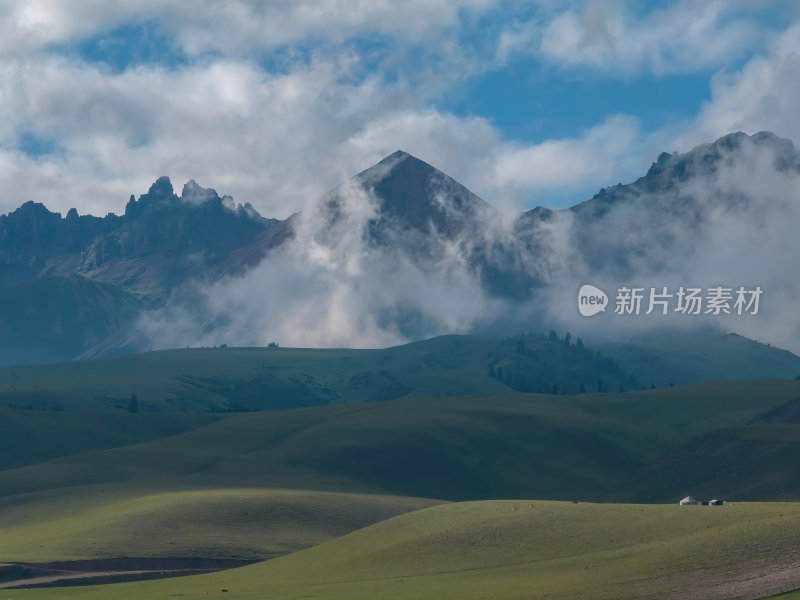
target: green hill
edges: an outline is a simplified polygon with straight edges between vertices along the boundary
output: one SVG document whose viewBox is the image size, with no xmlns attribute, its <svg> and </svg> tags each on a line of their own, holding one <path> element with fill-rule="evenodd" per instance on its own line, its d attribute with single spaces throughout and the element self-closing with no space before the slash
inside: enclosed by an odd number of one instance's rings
<svg viewBox="0 0 800 600">
<path fill-rule="evenodd" d="M 738 490 L 738 495 L 752 499 L 798 499 L 797 492 L 800 487 L 800 470 L 797 465 L 800 454 L 800 419 L 797 414 L 800 398 L 795 398 L 746 425 L 719 429 L 693 439 L 673 450 L 645 469 L 636 486 L 637 496 L 645 500 L 659 497 L 668 490 L 682 484 L 688 492 L 697 497 L 711 497 L 719 490 Z"/>
<path fill-rule="evenodd" d="M 127 412 L 92 414 L 73 412 L 12 409 L 0 406 L 0 471 L 45 461 L 74 454 L 128 445 L 178 434 L 220 420 L 224 415 L 182 413 L 166 414 L 131 414 Z"/>
<path fill-rule="evenodd" d="M 800 382 L 792 381 L 718 383 L 629 393 L 562 396 L 516 394 L 499 396 L 424 398 L 241 414 L 173 436 L 118 448 L 77 454 L 0 473 L 0 496 L 82 485 L 122 483 L 146 486 L 219 487 L 265 487 L 404 495 L 455 500 L 524 497 L 555 499 L 672 501 L 684 496 L 692 480 L 649 479 L 647 487 L 640 487 L 642 474 L 664 457 L 706 434 L 744 425 L 800 396 Z M 713 495 L 748 500 L 763 476 L 755 469 L 750 478 L 720 479 Z M 779 472 L 784 498 L 800 499 L 800 479 L 795 468 Z M 779 424 L 772 430 L 762 427 L 765 435 L 783 435 L 784 428 Z M 102 414 L 86 415 L 103 428 Z"/>
<path fill-rule="evenodd" d="M 20 364 L 65 361 L 79 355 L 105 338 L 125 328 L 135 319 L 142 305 L 138 297 L 115 286 L 76 275 L 66 277 L 48 277 L 0 287 L 0 364 Z"/>
<path fill-rule="evenodd" d="M 633 344 L 602 344 L 597 347 L 605 354 L 612 356 L 645 383 L 661 387 L 671 385 L 683 385 L 707 381 L 722 381 L 736 379 L 789 379 L 800 376 L 800 359 L 790 352 L 759 343 L 736 334 L 673 339 L 659 338 Z"/>
<path fill-rule="evenodd" d="M 132 393 L 138 395 L 140 411 L 177 411 L 208 412 L 258 410 L 359 401 L 387 400 L 395 397 L 445 394 L 502 393 L 510 389 L 502 383 L 487 376 L 488 353 L 497 342 L 479 338 L 449 336 L 385 350 L 337 350 L 266 348 L 232 348 L 169 350 L 121 357 L 50 365 L 0 368 L 0 397 L 5 403 L 44 409 L 59 406 L 66 410 L 115 411 L 126 410 Z"/>
<path fill-rule="evenodd" d="M 41 575 L 43 583 L 76 571 L 100 582 L 231 566 L 233 561 L 268 561 L 209 575 L 119 585 L 8 591 L 13 600 L 75 598 L 349 598 L 639 598 L 646 597 L 753 598 L 800 588 L 795 550 L 800 504 L 747 504 L 740 501 L 763 498 L 800 500 L 800 472 L 797 468 L 800 380 L 724 382 L 635 392 L 564 395 L 520 394 L 413 398 L 236 414 L 146 413 L 4 409 L 5 442 L 0 482 L 0 584 Z M 687 494 L 728 499 L 725 507 L 677 507 L 676 501 Z M 448 504 L 441 501 L 505 498 L 574 499 L 582 502 L 489 501 Z M 670 502 L 672 506 L 588 504 L 584 500 Z"/>
<path fill-rule="evenodd" d="M 796 533 L 800 528 L 800 504 L 738 504 L 721 507 L 687 507 L 655 505 L 608 505 L 518 501 L 493 501 L 442 505 L 407 513 L 306 550 L 239 569 L 188 578 L 75 589 L 13 590 L 14 600 L 79 598 L 89 600 L 112 597 L 124 600 L 181 598 L 192 599 L 209 598 L 251 600 L 267 598 L 384 599 L 430 598 L 468 600 L 472 599 L 587 598 L 623 600 L 659 597 L 708 599 L 755 598 L 800 587 L 796 558 Z"/>
<path fill-rule="evenodd" d="M 438 501 L 417 498 L 267 489 L 208 489 L 156 492 L 124 486 L 97 486 L 0 499 L 0 528 L 2 535 L 0 563 L 42 563 L 50 561 L 93 561 L 125 557 L 263 560 L 321 543 L 401 513 L 433 505 Z"/>
<path fill-rule="evenodd" d="M 445 336 L 382 350 L 256 348 L 213 348 L 160 351 L 128 356 L 49 365 L 0 367 L 0 406 L 65 411 L 126 411 L 133 393 L 138 397 L 140 412 L 235 412 L 357 402 L 383 401 L 398 398 L 500 394 L 512 392 L 567 393 L 640 389 L 654 380 L 689 383 L 749 378 L 793 379 L 800 370 L 800 358 L 785 351 L 770 348 L 734 335 L 710 338 L 703 343 L 694 340 L 665 347 L 658 356 L 640 360 L 639 351 L 623 345 L 613 348 L 621 357 L 570 342 L 554 337 L 527 336 L 498 340 L 466 336 Z M 663 371 L 664 375 L 656 379 L 654 371 Z"/>
</svg>

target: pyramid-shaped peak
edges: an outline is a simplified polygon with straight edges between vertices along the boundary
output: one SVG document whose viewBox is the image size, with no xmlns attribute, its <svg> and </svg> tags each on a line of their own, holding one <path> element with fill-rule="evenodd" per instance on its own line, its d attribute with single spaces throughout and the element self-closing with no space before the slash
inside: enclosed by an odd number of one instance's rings
<svg viewBox="0 0 800 600">
<path fill-rule="evenodd" d="M 460 183 L 426 162 L 402 150 L 397 150 L 374 165 L 358 174 L 355 178 L 359 185 L 372 191 L 379 202 L 382 215 L 397 218 L 414 228 L 425 231 L 432 225 L 440 232 L 454 233 L 462 228 L 465 220 L 488 218 L 488 214 L 494 212 L 490 206 Z"/>
<path fill-rule="evenodd" d="M 422 160 L 402 150 L 398 150 L 385 157 L 373 166 L 358 174 L 357 178 L 368 179 L 373 178 L 377 175 L 379 178 L 383 174 L 401 165 L 406 169 L 411 169 L 429 172 L 440 172 L 436 168 Z"/>
<path fill-rule="evenodd" d="M 387 157 L 385 158 L 415 158 L 410 154 L 400 149 L 399 149 Z"/>
</svg>

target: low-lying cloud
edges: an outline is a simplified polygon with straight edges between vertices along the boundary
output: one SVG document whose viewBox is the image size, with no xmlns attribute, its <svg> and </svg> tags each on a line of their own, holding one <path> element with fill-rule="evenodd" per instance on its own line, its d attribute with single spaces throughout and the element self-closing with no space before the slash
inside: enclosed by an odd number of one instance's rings
<svg viewBox="0 0 800 600">
<path fill-rule="evenodd" d="M 244 276 L 224 279 L 210 287 L 195 286 L 192 307 L 178 303 L 146 316 L 140 325 L 158 347 L 219 344 L 262 345 L 271 340 L 290 346 L 384 347 L 438 334 L 475 332 L 503 334 L 551 328 L 594 339 L 624 339 L 697 331 L 730 331 L 800 352 L 800 312 L 796 308 L 800 282 L 792 262 L 800 253 L 800 180 L 795 149 L 781 142 L 736 138 L 730 147 L 717 144 L 713 161 L 701 150 L 664 180 L 651 180 L 650 188 L 612 188 L 588 206 L 600 207 L 598 213 L 588 216 L 580 210 L 557 212 L 547 219 L 531 219 L 527 226 L 505 220 L 498 214 L 482 214 L 479 224 L 451 238 L 431 227 L 422 246 L 408 241 L 420 232 L 408 231 L 377 245 L 369 227 L 379 216 L 379 204 L 372 191 L 352 181 L 338 189 L 336 219 L 325 209 L 331 196 L 311 205 L 295 219 L 295 239 L 272 253 Z M 758 315 L 684 315 L 670 308 L 669 315 L 614 315 L 614 302 L 617 288 L 624 286 L 677 292 L 680 286 L 706 289 L 720 286 L 763 290 Z M 590 320 L 578 314 L 577 291 L 582 283 L 594 283 L 609 294 L 612 306 Z M 494 268 L 529 277 L 530 292 L 512 297 L 492 289 L 485 274 Z"/>
</svg>

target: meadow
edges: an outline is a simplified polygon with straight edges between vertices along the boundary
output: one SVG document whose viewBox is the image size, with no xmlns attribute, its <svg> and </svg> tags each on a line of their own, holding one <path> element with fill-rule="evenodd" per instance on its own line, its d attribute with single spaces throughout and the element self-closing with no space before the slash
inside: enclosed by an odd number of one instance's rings
<svg viewBox="0 0 800 600">
<path fill-rule="evenodd" d="M 451 599 L 593 598 L 621 600 L 639 598 L 758 598 L 800 587 L 800 561 L 795 536 L 800 527 L 800 505 L 788 503 L 737 503 L 719 507 L 682 507 L 675 505 L 632 505 L 510 500 L 443 504 L 405 513 L 318 545 L 257 564 L 211 574 L 154 581 L 88 587 L 10 590 L 5 593 L 15 600 L 82 598 L 88 600 L 112 597 L 124 600 L 182 598 L 191 599 L 210 598 L 252 600 L 265 598 L 386 599 L 436 598 Z"/>
<path fill-rule="evenodd" d="M 522 393 L 510 385 L 538 376 L 557 357 L 559 378 L 589 365 L 610 376 L 627 377 L 613 360 L 548 339 L 498 341 L 448 336 L 387 350 L 187 349 L 56 365 L 0 368 L 0 586 L 8 598 L 342 598 L 759 598 L 800 589 L 800 469 L 800 382 L 792 378 L 720 381 L 654 389 L 573 394 Z M 779 351 L 734 338 L 718 342 L 742 360 Z M 724 498 L 726 506 L 678 507 L 678 500 L 690 494 L 700 499 Z M 18 589 L 29 583 L 58 587 Z M 515 377 L 497 378 L 499 369 Z"/>
</svg>

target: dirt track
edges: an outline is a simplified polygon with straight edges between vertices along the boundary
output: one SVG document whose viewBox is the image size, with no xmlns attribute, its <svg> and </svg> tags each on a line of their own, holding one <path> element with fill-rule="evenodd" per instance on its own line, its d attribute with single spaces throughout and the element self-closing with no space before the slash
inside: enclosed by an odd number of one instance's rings
<svg viewBox="0 0 800 600">
<path fill-rule="evenodd" d="M 233 559 L 119 557 L 117 558 L 49 563 L 12 563 L 0 568 L 0 589 L 87 585 L 172 577 L 204 573 L 242 566 L 253 562 Z"/>
</svg>

